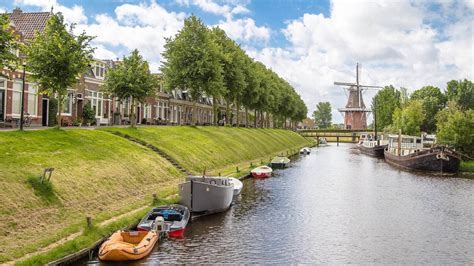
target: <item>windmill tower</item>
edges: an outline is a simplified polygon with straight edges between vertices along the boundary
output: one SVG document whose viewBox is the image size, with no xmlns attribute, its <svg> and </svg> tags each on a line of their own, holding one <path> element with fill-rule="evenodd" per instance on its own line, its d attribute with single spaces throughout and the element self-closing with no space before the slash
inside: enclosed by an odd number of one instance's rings
<svg viewBox="0 0 474 266">
<path fill-rule="evenodd" d="M 338 85 L 348 87 L 343 89 L 348 90 L 348 100 L 346 106 L 343 108 L 339 108 L 338 111 L 344 114 L 344 129 L 367 129 L 367 115 L 370 111 L 370 109 L 366 108 L 362 95 L 363 91 L 370 88 L 383 88 L 379 86 L 359 85 L 359 74 L 360 68 L 358 62 L 356 65 L 356 83 L 340 82 L 334 82 L 334 85 Z"/>
</svg>

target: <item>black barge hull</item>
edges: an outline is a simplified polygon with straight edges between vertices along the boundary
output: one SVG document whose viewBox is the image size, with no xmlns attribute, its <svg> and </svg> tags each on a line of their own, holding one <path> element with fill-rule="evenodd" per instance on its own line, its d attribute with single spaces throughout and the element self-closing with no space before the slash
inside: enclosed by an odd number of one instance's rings
<svg viewBox="0 0 474 266">
<path fill-rule="evenodd" d="M 381 158 L 385 157 L 384 156 L 384 151 L 387 147 L 389 145 L 383 145 L 372 147 L 366 147 L 362 145 L 357 145 L 357 147 L 362 153 L 372 157 Z"/>
<path fill-rule="evenodd" d="M 388 150 L 384 151 L 385 160 L 392 165 L 406 169 L 414 170 L 419 171 L 440 172 L 449 173 L 454 173 L 458 171 L 461 160 L 460 156 L 456 153 L 448 150 L 434 148 L 429 150 L 416 152 L 412 154 L 404 156 L 398 156 L 388 152 Z"/>
</svg>

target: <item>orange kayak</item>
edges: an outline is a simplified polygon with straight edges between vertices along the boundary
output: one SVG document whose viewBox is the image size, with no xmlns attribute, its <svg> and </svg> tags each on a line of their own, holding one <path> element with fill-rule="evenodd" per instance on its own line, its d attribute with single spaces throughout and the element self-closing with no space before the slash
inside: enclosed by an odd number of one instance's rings
<svg viewBox="0 0 474 266">
<path fill-rule="evenodd" d="M 99 250 L 99 259 L 109 261 L 119 261 L 138 260 L 147 256 L 152 250 L 159 238 L 155 230 L 147 231 L 125 231 L 119 230 L 110 236 L 108 240 L 102 244 Z"/>
</svg>

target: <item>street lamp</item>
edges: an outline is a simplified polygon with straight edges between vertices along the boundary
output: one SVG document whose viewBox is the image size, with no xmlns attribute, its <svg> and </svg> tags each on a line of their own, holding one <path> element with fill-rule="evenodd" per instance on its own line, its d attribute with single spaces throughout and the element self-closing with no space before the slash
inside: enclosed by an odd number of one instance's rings
<svg viewBox="0 0 474 266">
<path fill-rule="evenodd" d="M 21 104 L 20 121 L 20 131 L 23 131 L 24 117 L 24 101 L 26 82 L 25 84 L 26 68 L 26 63 L 27 62 L 23 61 L 23 69 L 22 82 L 23 82 L 21 98 Z"/>
</svg>

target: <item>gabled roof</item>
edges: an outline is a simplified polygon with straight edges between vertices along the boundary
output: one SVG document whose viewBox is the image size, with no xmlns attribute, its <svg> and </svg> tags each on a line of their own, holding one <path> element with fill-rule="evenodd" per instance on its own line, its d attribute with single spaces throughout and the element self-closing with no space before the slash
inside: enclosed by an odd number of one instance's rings
<svg viewBox="0 0 474 266">
<path fill-rule="evenodd" d="M 49 12 L 23 12 L 21 9 L 17 8 L 11 13 L 7 14 L 15 29 L 17 31 L 21 33 L 23 40 L 27 40 L 33 38 L 36 31 L 42 32 L 45 28 L 47 21 L 52 14 Z"/>
</svg>

